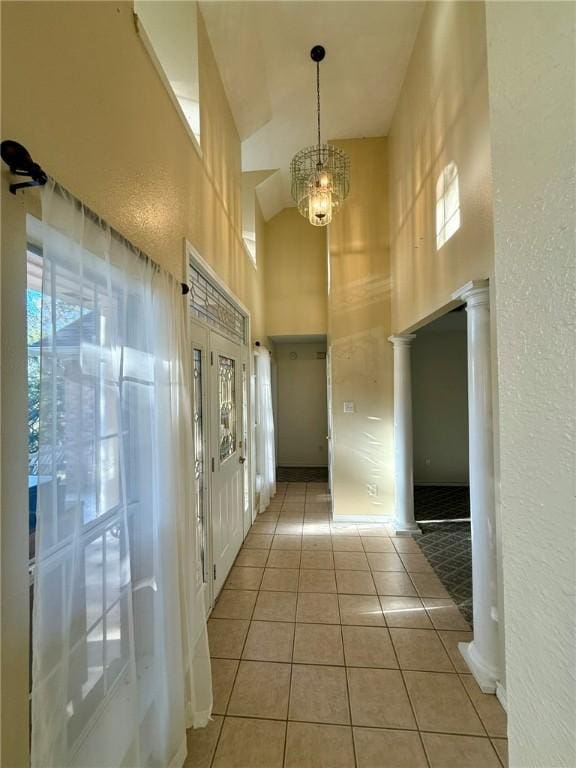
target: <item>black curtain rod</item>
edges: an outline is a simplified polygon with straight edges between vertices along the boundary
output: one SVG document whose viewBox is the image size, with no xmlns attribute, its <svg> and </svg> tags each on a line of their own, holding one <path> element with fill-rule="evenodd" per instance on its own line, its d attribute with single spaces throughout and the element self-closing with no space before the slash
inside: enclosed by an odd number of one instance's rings
<svg viewBox="0 0 576 768">
<path fill-rule="evenodd" d="M 0 154 L 2 159 L 8 166 L 11 174 L 30 178 L 30 181 L 10 184 L 9 189 L 13 195 L 19 190 L 33 187 L 44 186 L 49 178 L 40 165 L 33 161 L 27 149 L 16 141 L 6 140 L 0 143 Z M 160 266 L 146 254 L 131 243 L 127 238 L 112 227 L 107 225 L 114 236 L 127 245 L 141 257 L 160 270 Z M 80 206 L 91 219 L 97 222 L 102 222 L 101 217 L 70 193 L 65 190 L 75 202 Z M 190 289 L 187 283 L 180 283 L 183 295 L 188 294 Z M 61 189 L 65 189 L 60 184 Z"/>
</svg>

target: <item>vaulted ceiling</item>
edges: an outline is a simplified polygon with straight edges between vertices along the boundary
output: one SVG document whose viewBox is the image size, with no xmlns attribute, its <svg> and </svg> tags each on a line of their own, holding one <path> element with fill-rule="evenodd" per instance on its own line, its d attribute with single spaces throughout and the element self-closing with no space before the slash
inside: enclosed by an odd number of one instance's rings
<svg viewBox="0 0 576 768">
<path fill-rule="evenodd" d="M 367 1 L 256 2 L 205 0 L 200 6 L 242 143 L 242 165 L 244 171 L 274 171 L 256 190 L 266 220 L 293 203 L 290 195 L 289 166 L 292 156 L 301 148 L 316 143 L 316 118 L 315 65 L 308 55 L 314 44 L 323 44 L 326 49 L 326 58 L 321 65 L 322 140 L 382 136 L 387 134 L 409 60 L 423 9 L 424 2 Z"/>
</svg>

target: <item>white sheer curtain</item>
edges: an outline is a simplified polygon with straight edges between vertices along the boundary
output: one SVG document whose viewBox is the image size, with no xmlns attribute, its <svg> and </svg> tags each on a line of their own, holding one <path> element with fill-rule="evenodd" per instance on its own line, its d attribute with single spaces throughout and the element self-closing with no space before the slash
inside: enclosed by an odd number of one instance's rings
<svg viewBox="0 0 576 768">
<path fill-rule="evenodd" d="M 270 500 L 276 493 L 276 481 L 274 425 L 273 418 L 271 379 L 271 364 L 269 351 L 263 347 L 258 347 L 256 353 L 256 490 L 259 495 L 259 511 L 262 512 L 269 506 Z"/>
<path fill-rule="evenodd" d="M 52 181 L 43 192 L 43 282 L 39 475 L 33 629 L 32 768 L 181 766 L 186 756 L 186 726 L 206 724 L 211 714 L 212 697 L 204 611 L 198 578 L 193 503 L 189 376 L 191 367 L 185 309 L 178 284 L 135 251 Z"/>
</svg>

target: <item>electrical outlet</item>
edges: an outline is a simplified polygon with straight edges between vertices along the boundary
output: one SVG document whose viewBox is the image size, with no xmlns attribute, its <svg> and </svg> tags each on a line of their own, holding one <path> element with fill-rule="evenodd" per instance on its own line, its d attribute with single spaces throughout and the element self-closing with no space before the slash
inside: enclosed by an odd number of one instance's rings
<svg viewBox="0 0 576 768">
<path fill-rule="evenodd" d="M 367 483 L 368 494 L 371 496 L 377 496 L 378 494 L 378 486 L 374 483 L 369 483 L 368 485 Z"/>
<path fill-rule="evenodd" d="M 428 456 L 425 460 L 426 467 L 431 465 L 431 460 Z"/>
</svg>

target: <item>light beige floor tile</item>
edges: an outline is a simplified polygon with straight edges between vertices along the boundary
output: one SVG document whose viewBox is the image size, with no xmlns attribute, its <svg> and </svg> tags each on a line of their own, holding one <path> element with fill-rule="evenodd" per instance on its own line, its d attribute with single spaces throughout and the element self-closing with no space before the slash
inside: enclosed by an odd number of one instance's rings
<svg viewBox="0 0 576 768">
<path fill-rule="evenodd" d="M 335 724 L 349 724 L 349 710 L 345 668 L 341 667 L 306 665 L 294 664 L 292 670 L 292 677 L 289 715 L 289 719 L 310 722 L 321 722 Z"/>
<path fill-rule="evenodd" d="M 393 552 L 381 552 L 379 553 L 368 553 L 367 556 L 370 567 L 373 571 L 388 572 L 405 572 L 404 566 L 399 556 Z"/>
<path fill-rule="evenodd" d="M 457 672 L 464 673 L 468 673 L 469 669 L 462 655 L 458 646 L 459 643 L 467 643 L 473 641 L 473 633 L 469 631 L 457 631 L 439 630 L 438 634 L 443 643 L 450 658 Z"/>
<path fill-rule="evenodd" d="M 258 595 L 253 615 L 253 620 L 276 621 L 282 621 L 291 622 L 295 621 L 297 596 L 296 593 L 287 592 L 261 591 Z"/>
<path fill-rule="evenodd" d="M 215 619 L 210 618 L 208 622 L 208 635 L 210 655 L 214 657 L 225 658 L 239 659 L 241 655 L 244 643 L 248 630 L 249 624 L 249 620 Z"/>
<path fill-rule="evenodd" d="M 268 555 L 268 550 L 248 549 L 241 549 L 234 564 L 235 567 L 241 566 L 242 567 L 248 566 L 257 567 L 263 567 L 266 563 Z"/>
<path fill-rule="evenodd" d="M 296 622 L 311 623 L 340 624 L 338 601 L 336 594 L 304 593 L 298 593 L 298 600 L 296 616 Z"/>
<path fill-rule="evenodd" d="M 432 629 L 433 627 L 422 602 L 419 598 L 415 597 L 380 596 L 380 601 L 387 625 L 390 627 Z"/>
<path fill-rule="evenodd" d="M 276 527 L 275 533 L 278 535 L 301 535 L 303 530 L 303 524 L 299 522 L 279 522 Z"/>
<path fill-rule="evenodd" d="M 370 572 L 356 571 L 336 571 L 337 588 L 339 593 L 348 594 L 362 594 L 367 595 L 376 593 L 373 579 Z"/>
<path fill-rule="evenodd" d="M 348 726 L 343 726 L 320 724 L 289 722 L 287 732 L 285 768 L 355 768 L 354 750 L 352 740 L 352 729 Z"/>
<path fill-rule="evenodd" d="M 302 550 L 325 550 L 332 551 L 332 539 L 330 535 L 304 535 L 302 542 Z"/>
<path fill-rule="evenodd" d="M 259 589 L 264 569 L 259 567 L 243 567 L 233 566 L 225 583 L 225 589 L 254 590 Z"/>
<path fill-rule="evenodd" d="M 384 618 L 379 603 L 378 597 L 374 595 L 350 595 L 340 594 L 338 597 L 340 606 L 341 622 L 344 625 L 385 626 Z"/>
<path fill-rule="evenodd" d="M 280 509 L 274 509 L 270 506 L 265 512 L 258 514 L 257 518 L 255 522 L 276 522 L 279 516 Z"/>
<path fill-rule="evenodd" d="M 213 768 L 282 768 L 285 739 L 285 723 L 268 720 L 263 720 L 227 717 L 224 723 L 220 739 L 214 760 Z"/>
<path fill-rule="evenodd" d="M 278 522 L 281 523 L 290 523 L 298 525 L 298 524 L 302 525 L 304 516 L 304 511 L 301 509 L 284 509 L 281 513 Z"/>
<path fill-rule="evenodd" d="M 354 727 L 354 736 L 357 764 L 357 768 L 429 768 L 418 732 L 365 728 Z"/>
<path fill-rule="evenodd" d="M 365 554 L 362 552 L 338 551 L 334 553 L 334 558 L 335 568 L 338 570 L 351 570 L 368 571 L 369 569 L 368 561 Z"/>
<path fill-rule="evenodd" d="M 262 661 L 291 662 L 294 636 L 294 624 L 281 622 L 252 621 L 249 630 L 242 655 L 242 659 Z"/>
<path fill-rule="evenodd" d="M 448 593 L 437 576 L 433 573 L 412 572 L 410 576 L 419 596 L 423 598 L 425 597 L 436 598 L 445 598 L 449 597 Z"/>
<path fill-rule="evenodd" d="M 331 522 L 331 531 L 332 535 L 339 538 L 343 537 L 345 538 L 347 537 L 354 540 L 361 544 L 359 537 L 359 533 L 356 525 L 352 524 L 340 523 L 335 523 Z"/>
<path fill-rule="evenodd" d="M 361 540 L 365 552 L 374 553 L 395 553 L 396 551 L 390 538 L 386 537 L 362 537 Z"/>
<path fill-rule="evenodd" d="M 261 590 L 276 591 L 298 591 L 299 569 L 295 568 L 290 569 L 282 568 L 266 568 L 263 577 L 261 585 Z"/>
<path fill-rule="evenodd" d="M 273 536 L 272 534 L 255 534 L 249 533 L 246 537 L 244 544 L 244 548 L 251 549 L 266 549 L 270 548 L 272 542 Z"/>
<path fill-rule="evenodd" d="M 187 738 L 187 756 L 182 768 L 210 768 L 222 726 L 223 718 L 215 715 L 205 728 L 189 729 L 186 734 Z"/>
<path fill-rule="evenodd" d="M 416 540 L 409 536 L 392 537 L 390 540 L 393 544 L 397 552 L 404 554 L 421 554 L 422 552 Z"/>
<path fill-rule="evenodd" d="M 431 768 L 500 768 L 500 763 L 489 739 L 476 737 L 427 733 L 422 733 L 422 738 L 430 763 Z"/>
<path fill-rule="evenodd" d="M 407 573 L 393 572 L 374 572 L 373 577 L 376 588 L 379 595 L 402 596 L 416 596 L 416 590 L 410 578 Z"/>
<path fill-rule="evenodd" d="M 293 662 L 298 663 L 337 665 L 344 665 L 344 658 L 340 626 L 325 624 L 310 624 L 298 623 L 296 627 Z"/>
<path fill-rule="evenodd" d="M 243 619 L 250 619 L 252 615 L 258 592 L 253 590 L 237 590 L 223 589 L 220 593 L 211 615 L 212 618 Z"/>
<path fill-rule="evenodd" d="M 290 664 L 243 660 L 240 664 L 228 707 L 228 714 L 249 717 L 262 717 L 276 719 L 286 719 L 290 684 Z"/>
<path fill-rule="evenodd" d="M 416 573 L 434 573 L 433 569 L 429 561 L 423 554 L 405 553 L 401 553 L 399 556 L 404 566 L 409 573 L 415 572 Z"/>
<path fill-rule="evenodd" d="M 334 558 L 332 552 L 330 551 L 303 550 L 302 553 L 300 566 L 302 569 L 327 570 L 334 569 Z"/>
<path fill-rule="evenodd" d="M 496 739 L 492 739 L 492 744 L 498 755 L 502 764 L 503 768 L 508 768 L 509 763 L 508 758 L 508 743 L 507 739 L 502 739 L 498 738 Z"/>
<path fill-rule="evenodd" d="M 457 675 L 432 672 L 404 672 L 404 677 L 420 730 L 435 731 L 473 735 L 485 735 L 482 725 Z"/>
<path fill-rule="evenodd" d="M 272 546 L 272 549 L 300 550 L 302 545 L 302 537 L 294 535 L 274 535 Z"/>
<path fill-rule="evenodd" d="M 399 668 L 388 630 L 383 627 L 342 626 L 342 632 L 347 666 L 368 667 Z"/>
<path fill-rule="evenodd" d="M 250 529 L 249 534 L 272 534 L 275 532 L 276 524 L 277 523 L 273 522 L 255 521 Z"/>
<path fill-rule="evenodd" d="M 505 712 L 497 698 L 494 694 L 486 694 L 482 692 L 472 675 L 461 675 L 461 680 L 489 736 L 493 737 L 506 738 L 507 734 L 507 718 Z"/>
<path fill-rule="evenodd" d="M 328 523 L 323 521 L 312 521 L 305 519 L 304 523 L 303 530 L 304 537 L 311 536 L 329 536 L 331 532 L 330 527 Z"/>
<path fill-rule="evenodd" d="M 454 668 L 447 653 L 435 630 L 431 629 L 391 628 L 390 633 L 401 669 L 443 672 L 454 672 Z"/>
<path fill-rule="evenodd" d="M 396 670 L 382 669 L 363 669 L 347 667 L 352 717 L 353 725 L 387 728 L 416 729 L 416 725 L 400 672 Z"/>
<path fill-rule="evenodd" d="M 212 684 L 213 690 L 213 714 L 225 714 L 226 709 L 231 692 L 239 662 L 239 660 L 214 658 L 211 661 Z"/>
<path fill-rule="evenodd" d="M 387 526 L 382 523 L 369 524 L 368 522 L 363 524 L 358 524 L 357 526 L 361 537 L 385 537 L 389 536 Z"/>
<path fill-rule="evenodd" d="M 300 572 L 300 577 L 298 589 L 301 592 L 336 593 L 336 587 L 335 572 L 331 570 L 320 570 L 316 569 L 308 570 L 302 569 Z"/>
<path fill-rule="evenodd" d="M 441 630 L 452 630 L 469 631 L 470 627 L 451 598 L 439 599 L 427 598 L 423 598 L 423 603 L 435 628 Z"/>
<path fill-rule="evenodd" d="M 270 550 L 266 566 L 268 568 L 300 569 L 300 550 Z"/>
<path fill-rule="evenodd" d="M 362 552 L 363 550 L 360 538 L 347 535 L 338 535 L 333 532 L 332 535 L 332 543 L 334 552 Z"/>
</svg>

